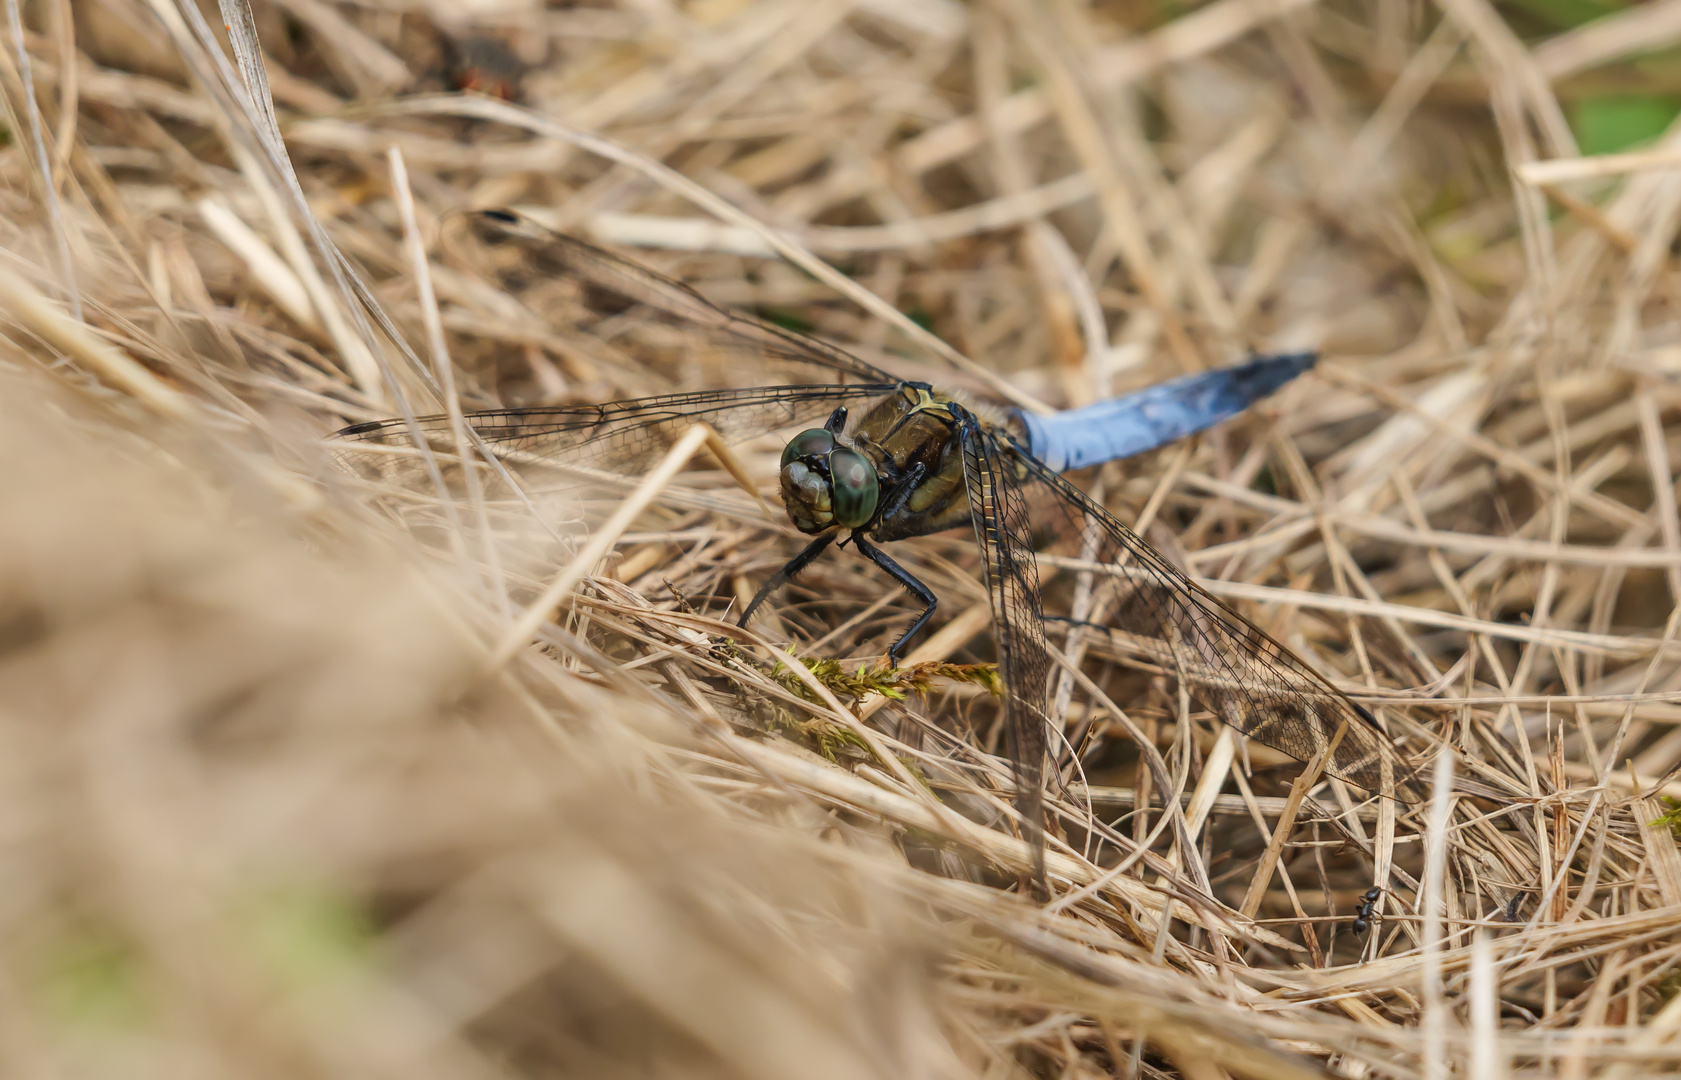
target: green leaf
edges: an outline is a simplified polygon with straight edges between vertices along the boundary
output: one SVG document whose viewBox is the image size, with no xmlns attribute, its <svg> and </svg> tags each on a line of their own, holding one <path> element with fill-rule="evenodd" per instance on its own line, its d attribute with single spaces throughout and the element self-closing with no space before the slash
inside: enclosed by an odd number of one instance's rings
<svg viewBox="0 0 1681 1080">
<path fill-rule="evenodd" d="M 1654 827 L 1661 826 L 1668 827 L 1677 838 L 1681 840 L 1681 801 L 1672 797 L 1664 796 L 1661 801 L 1669 808 L 1647 824 Z"/>
<path fill-rule="evenodd" d="M 1651 140 L 1662 134 L 1681 112 L 1681 102 L 1674 98 L 1654 96 L 1605 96 L 1579 99 L 1571 108 L 1571 122 L 1583 154 L 1602 154 L 1623 150 Z"/>
<path fill-rule="evenodd" d="M 365 914 L 347 894 L 299 883 L 290 883 L 259 894 L 240 913 L 240 921 L 263 965 L 284 985 L 296 989 L 310 989 L 367 967 L 374 933 Z"/>
<path fill-rule="evenodd" d="M 1530 14 L 1559 29 L 1572 28 L 1623 9 L 1627 5 L 1610 0 L 1509 0 L 1510 6 Z"/>
<path fill-rule="evenodd" d="M 151 1014 L 142 989 L 141 956 L 133 941 L 111 927 L 77 922 L 53 935 L 43 987 L 54 1018 L 73 1027 L 112 1030 L 132 1030 L 142 1026 Z"/>
</svg>

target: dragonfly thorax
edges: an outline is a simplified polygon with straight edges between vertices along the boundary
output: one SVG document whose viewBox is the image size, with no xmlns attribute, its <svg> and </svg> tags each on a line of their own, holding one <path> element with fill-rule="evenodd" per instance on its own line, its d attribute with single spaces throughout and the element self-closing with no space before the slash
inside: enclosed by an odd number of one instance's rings
<svg viewBox="0 0 1681 1080">
<path fill-rule="evenodd" d="M 859 529 L 874 517 L 881 492 L 874 465 L 860 452 L 838 443 L 828 429 L 811 429 L 797 435 L 783 451 L 780 481 L 786 511 L 797 528 L 806 533 L 818 533 L 834 526 Z"/>
</svg>

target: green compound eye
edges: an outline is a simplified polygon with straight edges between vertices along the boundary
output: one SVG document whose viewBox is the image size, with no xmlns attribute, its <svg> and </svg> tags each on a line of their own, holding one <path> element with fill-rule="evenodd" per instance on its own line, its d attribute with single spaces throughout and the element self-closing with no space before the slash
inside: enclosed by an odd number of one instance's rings
<svg viewBox="0 0 1681 1080">
<path fill-rule="evenodd" d="M 856 528 L 865 525 L 874 514 L 879 496 L 879 485 L 874 467 L 864 455 L 847 447 L 837 447 L 828 455 L 833 494 L 832 500 L 834 520 L 843 527 Z"/>
<path fill-rule="evenodd" d="M 796 436 L 786 445 L 781 458 L 781 467 L 785 468 L 794 461 L 806 457 L 822 457 L 830 453 L 835 447 L 833 436 L 827 429 L 807 429 Z"/>
</svg>

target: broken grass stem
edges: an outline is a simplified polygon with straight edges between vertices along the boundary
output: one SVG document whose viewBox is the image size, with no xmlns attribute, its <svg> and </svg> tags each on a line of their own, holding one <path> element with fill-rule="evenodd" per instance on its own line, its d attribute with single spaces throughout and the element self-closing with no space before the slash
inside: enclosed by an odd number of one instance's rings
<svg viewBox="0 0 1681 1080">
<path fill-rule="evenodd" d="M 486 674 L 499 670 L 531 639 L 551 611 L 587 575 L 619 537 L 663 490 L 705 442 L 717 436 L 706 425 L 696 424 L 688 429 L 657 466 L 637 487 L 601 528 L 597 530 L 536 601 L 530 604 L 496 647 L 486 666 Z"/>
<path fill-rule="evenodd" d="M 1279 861 L 1282 848 L 1294 826 L 1301 804 L 1307 793 L 1318 781 L 1325 767 L 1331 760 L 1348 729 L 1346 718 L 1338 726 L 1333 736 L 1296 779 L 1288 795 L 1273 836 L 1263 855 L 1240 910 L 1245 917 L 1252 920 L 1258 911 Z"/>
</svg>

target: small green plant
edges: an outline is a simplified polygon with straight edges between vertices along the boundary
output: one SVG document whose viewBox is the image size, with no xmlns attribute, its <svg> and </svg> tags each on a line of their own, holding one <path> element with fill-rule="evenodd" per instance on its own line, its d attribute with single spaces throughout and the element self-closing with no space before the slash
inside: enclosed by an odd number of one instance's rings
<svg viewBox="0 0 1681 1080">
<path fill-rule="evenodd" d="M 1655 988 L 1661 999 L 1666 1002 L 1674 998 L 1681 990 L 1681 968 L 1672 968 L 1656 982 Z"/>
<path fill-rule="evenodd" d="M 143 1025 L 149 1016 L 142 980 L 143 956 L 135 942 L 113 926 L 74 920 L 51 935 L 42 984 L 50 1010 L 56 1019 L 74 1028 L 112 1031 L 132 1030 Z"/>
<path fill-rule="evenodd" d="M 352 897 L 333 889 L 302 883 L 287 883 L 254 895 L 238 912 L 238 924 L 262 966 L 281 984 L 299 990 L 312 989 L 363 969 L 369 964 L 374 934 L 369 919 Z"/>
<path fill-rule="evenodd" d="M 874 694 L 900 702 L 912 694 L 925 695 L 939 679 L 977 684 L 994 696 L 1002 696 L 1003 684 L 994 664 L 956 664 L 940 662 L 926 662 L 899 668 L 889 668 L 883 662 L 861 665 L 850 673 L 834 659 L 789 658 L 803 666 L 817 681 L 844 702 L 854 703 Z M 797 718 L 782 708 L 772 708 L 771 724 L 805 738 L 820 755 L 833 762 L 842 752 L 871 752 L 855 731 L 821 717 Z M 823 704 L 817 694 L 786 664 L 778 662 L 770 676 L 792 694 L 813 704 Z"/>
<path fill-rule="evenodd" d="M 1612 153 L 1651 142 L 1665 132 L 1681 110 L 1681 101 L 1662 95 L 1608 95 L 1583 98 L 1575 102 L 1571 110 L 1570 120 L 1578 139 L 1581 152 L 1586 155 Z"/>
<path fill-rule="evenodd" d="M 1513 0 L 1512 6 L 1524 12 L 1542 24 L 1560 29 L 1572 28 L 1616 12 L 1626 7 L 1625 3 L 1603 0 Z"/>
<path fill-rule="evenodd" d="M 1667 826 L 1677 839 L 1681 839 L 1681 799 L 1665 796 L 1661 798 L 1667 809 L 1656 818 L 1647 823 L 1652 826 Z"/>
<path fill-rule="evenodd" d="M 994 664 L 956 664 L 931 661 L 893 669 L 880 661 L 859 667 L 849 674 L 838 661 L 831 659 L 798 658 L 799 662 L 824 686 L 840 698 L 857 701 L 873 694 L 897 701 L 905 700 L 909 694 L 926 695 L 939 679 L 977 684 L 994 696 L 1002 696 L 1003 684 Z M 779 662 L 771 676 L 791 692 L 815 704 L 820 703 L 805 682 Z"/>
</svg>

